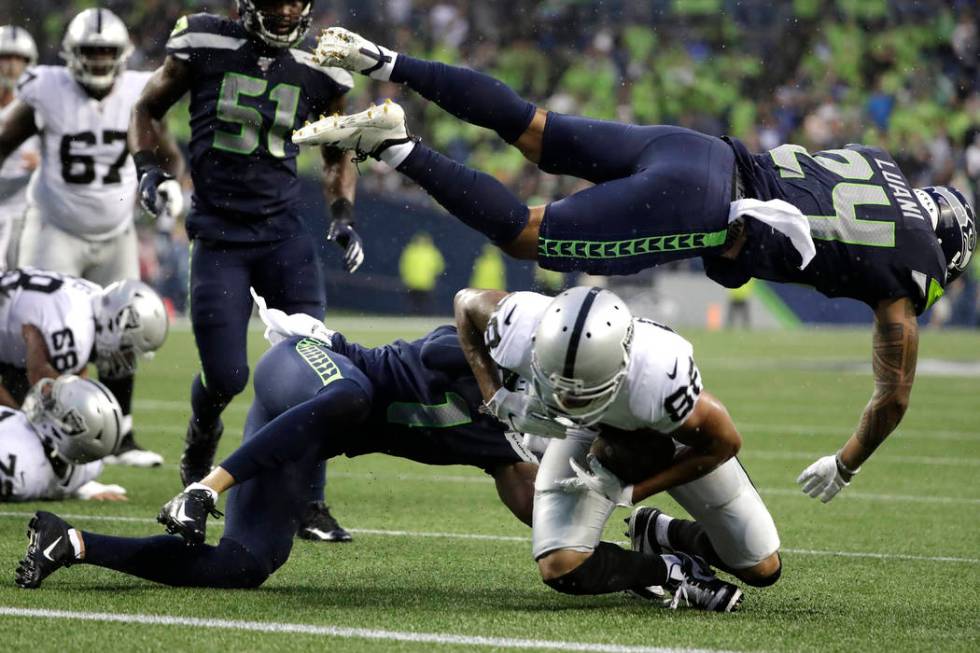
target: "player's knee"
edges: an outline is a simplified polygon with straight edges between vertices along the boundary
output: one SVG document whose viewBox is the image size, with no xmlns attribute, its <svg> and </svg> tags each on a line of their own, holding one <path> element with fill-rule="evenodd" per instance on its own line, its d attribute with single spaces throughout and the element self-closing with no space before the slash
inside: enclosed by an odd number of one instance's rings
<svg viewBox="0 0 980 653">
<path fill-rule="evenodd" d="M 778 581 L 781 575 L 781 560 L 778 551 L 761 562 L 745 570 L 740 570 L 738 577 L 747 584 L 759 588 L 772 586 Z"/>
<path fill-rule="evenodd" d="M 249 369 L 247 365 L 218 368 L 212 370 L 204 369 L 205 387 L 210 395 L 228 400 L 239 394 L 246 388 L 249 376 Z"/>
<path fill-rule="evenodd" d="M 568 549 L 560 549 L 549 552 L 537 560 L 538 568 L 543 582 L 554 588 L 552 583 L 572 573 L 584 563 L 590 557 L 592 552 L 579 551 Z"/>
</svg>

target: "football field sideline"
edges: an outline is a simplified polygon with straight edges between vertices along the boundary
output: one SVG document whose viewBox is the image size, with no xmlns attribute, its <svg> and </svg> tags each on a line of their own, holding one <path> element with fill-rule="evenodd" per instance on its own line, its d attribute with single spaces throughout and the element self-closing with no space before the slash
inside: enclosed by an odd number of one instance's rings
<svg viewBox="0 0 980 653">
<path fill-rule="evenodd" d="M 813 556 L 917 561 L 928 562 L 957 563 L 971 565 L 980 565 L 980 558 L 970 558 L 950 556 L 930 556 L 884 552 L 865 552 L 788 548 L 782 547 L 781 551 L 785 553 Z M 466 540 L 477 540 L 497 542 L 512 542 L 530 544 L 531 540 L 530 536 L 517 536 L 468 533 L 352 528 L 347 528 L 352 534 L 390 537 L 431 538 Z M 76 514 L 58 514 L 63 518 L 69 520 L 108 522 L 158 524 L 155 519 L 142 517 L 114 516 Z M 33 512 L 0 511 L 0 518 L 20 518 L 26 521 L 32 516 Z M 222 520 L 216 519 L 208 522 L 215 525 L 222 524 Z M 618 541 L 618 545 L 629 546 L 627 541 Z"/>
<path fill-rule="evenodd" d="M 563 641 L 476 636 L 447 633 L 408 632 L 324 625 L 217 619 L 203 619 L 177 616 L 144 614 L 120 614 L 44 609 L 29 609 L 0 606 L 0 617 L 39 619 L 51 619 L 160 626 L 172 626 L 252 632 L 313 635 L 339 638 L 484 647 L 503 649 L 575 651 L 603 653 L 733 653 L 719 649 L 654 647 Z"/>
</svg>

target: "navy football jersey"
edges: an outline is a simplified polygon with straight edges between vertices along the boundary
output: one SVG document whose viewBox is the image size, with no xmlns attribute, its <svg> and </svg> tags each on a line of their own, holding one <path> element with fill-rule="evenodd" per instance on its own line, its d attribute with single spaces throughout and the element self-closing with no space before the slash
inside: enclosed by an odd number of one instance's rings
<svg viewBox="0 0 980 653">
<path fill-rule="evenodd" d="M 240 22 L 208 14 L 196 14 L 179 19 L 166 45 L 167 54 L 185 63 L 191 70 L 190 107 L 191 136 L 190 147 L 191 172 L 194 184 L 193 208 L 188 218 L 188 231 L 192 237 L 231 241 L 251 241 L 276 240 L 301 233 L 302 228 L 297 209 L 299 182 L 295 165 L 299 147 L 291 142 L 291 133 L 308 119 L 326 113 L 334 100 L 352 88 L 353 80 L 347 71 L 315 65 L 311 54 L 297 49 L 274 48 L 249 34 Z"/>
<path fill-rule="evenodd" d="M 760 222 L 747 219 L 748 239 L 734 262 L 714 257 L 704 259 L 708 277 L 728 287 L 739 287 L 751 277 L 810 285 L 828 297 L 850 297 L 874 306 L 882 300 L 908 296 L 920 314 L 942 295 L 947 265 L 926 210 L 920 205 L 907 180 L 889 154 L 881 149 L 860 145 L 810 154 L 799 145 L 783 145 L 764 154 L 750 155 L 741 143 L 731 138 L 749 195 L 763 200 L 782 199 L 799 208 L 808 219 L 817 254 L 804 270 L 799 270 L 800 257 L 787 238 Z"/>
</svg>

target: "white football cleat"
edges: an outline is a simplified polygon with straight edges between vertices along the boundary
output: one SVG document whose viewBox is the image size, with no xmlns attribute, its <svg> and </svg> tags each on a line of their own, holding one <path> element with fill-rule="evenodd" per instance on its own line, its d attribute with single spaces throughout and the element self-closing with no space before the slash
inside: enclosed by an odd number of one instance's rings
<svg viewBox="0 0 980 653">
<path fill-rule="evenodd" d="M 332 27 L 324 30 L 319 37 L 317 47 L 313 56 L 316 63 L 323 66 L 334 66 L 382 80 L 388 80 L 398 54 L 369 41 L 357 34 L 340 27 Z"/>
<path fill-rule="evenodd" d="M 344 150 L 355 151 L 358 160 L 363 160 L 370 156 L 376 158 L 386 148 L 399 143 L 406 143 L 412 140 L 408 133 L 403 109 L 396 103 L 386 100 L 384 104 L 373 106 L 359 113 L 345 116 L 340 115 L 324 117 L 293 132 L 292 141 L 300 145 L 325 145 Z"/>
</svg>

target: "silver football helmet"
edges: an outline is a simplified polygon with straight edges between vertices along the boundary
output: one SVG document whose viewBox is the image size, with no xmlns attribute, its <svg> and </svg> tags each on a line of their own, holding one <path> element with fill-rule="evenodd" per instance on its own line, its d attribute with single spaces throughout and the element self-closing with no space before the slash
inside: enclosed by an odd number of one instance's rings
<svg viewBox="0 0 980 653">
<path fill-rule="evenodd" d="M 622 300 L 612 292 L 598 288 L 577 287 L 563 293 L 554 299 L 545 312 L 532 339 L 531 367 L 534 389 L 552 418 L 578 426 L 588 426 L 599 422 L 618 394 L 626 377 L 633 331 L 632 314 Z"/>
<path fill-rule="evenodd" d="M 62 44 L 61 55 L 74 78 L 83 86 L 98 91 L 109 89 L 115 82 L 116 78 L 125 70 L 127 60 L 134 49 L 125 24 L 110 10 L 102 8 L 85 9 L 71 20 L 68 26 Z"/>
<path fill-rule="evenodd" d="M 37 63 L 38 53 L 35 41 L 28 31 L 20 27 L 12 25 L 0 26 L 0 57 L 8 57 L 13 56 L 23 58 L 28 67 Z M 22 72 L 23 64 L 17 64 L 14 71 L 7 70 L 7 63 L 0 67 L 0 88 L 14 88 L 19 77 Z"/>
<path fill-rule="evenodd" d="M 24 412 L 35 428 L 41 439 L 66 461 L 73 464 L 88 463 L 116 453 L 122 438 L 122 413 L 119 403 L 109 390 L 100 382 L 71 375 L 65 375 L 55 379 L 45 378 L 38 382 L 29 392 L 23 405 Z"/>
<path fill-rule="evenodd" d="M 135 372 L 139 356 L 149 356 L 163 345 L 168 333 L 169 323 L 166 307 L 157 293 L 144 282 L 133 280 L 124 280 L 109 285 L 95 300 L 96 342 L 96 366 L 101 377 L 114 378 L 129 376 Z"/>
</svg>

